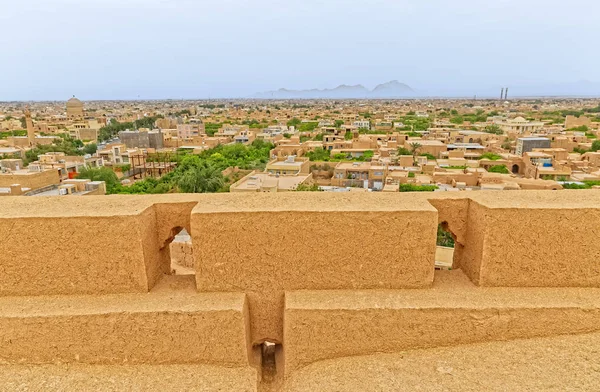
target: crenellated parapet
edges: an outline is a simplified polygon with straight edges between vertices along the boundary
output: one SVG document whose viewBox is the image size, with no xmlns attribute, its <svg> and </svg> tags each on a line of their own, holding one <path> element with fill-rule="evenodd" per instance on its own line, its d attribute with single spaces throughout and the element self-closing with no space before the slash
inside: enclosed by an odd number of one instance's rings
<svg viewBox="0 0 600 392">
<path fill-rule="evenodd" d="M 305 192 L 236 194 L 117 196 L 91 196 L 83 198 L 11 197 L 0 200 L 0 361 L 7 363 L 173 364 L 198 363 L 234 367 L 255 367 L 264 373 L 265 357 L 272 349 L 277 368 L 290 372 L 320 360 L 377 353 L 391 353 L 414 349 L 600 331 L 600 192 L 594 190 L 560 191 L 425 193 L 343 193 Z M 190 233 L 195 274 L 190 276 L 172 275 L 170 244 L 181 228 Z M 436 234 L 439 224 L 454 236 L 455 247 L 452 271 L 435 271 Z"/>
</svg>

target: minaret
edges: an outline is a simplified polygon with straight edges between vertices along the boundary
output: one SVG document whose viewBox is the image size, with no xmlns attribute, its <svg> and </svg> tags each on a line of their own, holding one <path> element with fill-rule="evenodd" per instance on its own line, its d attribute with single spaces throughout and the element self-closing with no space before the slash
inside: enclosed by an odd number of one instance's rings
<svg viewBox="0 0 600 392">
<path fill-rule="evenodd" d="M 26 107 L 25 112 L 26 125 L 27 131 L 28 143 L 30 147 L 33 147 L 35 143 L 35 134 L 33 124 L 31 117 L 31 113 L 28 107 Z"/>
</svg>

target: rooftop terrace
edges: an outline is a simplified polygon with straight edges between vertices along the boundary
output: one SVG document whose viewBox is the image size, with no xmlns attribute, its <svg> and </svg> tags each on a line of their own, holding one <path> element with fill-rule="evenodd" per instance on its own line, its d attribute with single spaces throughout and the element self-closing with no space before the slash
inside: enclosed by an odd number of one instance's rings
<svg viewBox="0 0 600 392">
<path fill-rule="evenodd" d="M 565 390 L 574 385 L 592 391 L 600 382 L 597 354 L 600 337 L 600 190 L 563 191 L 420 193 L 335 193 L 317 192 L 123 196 L 89 196 L 85 198 L 20 197 L 0 198 L 0 342 L 0 389 L 103 390 L 234 390 L 238 391 L 375 390 L 523 391 L 552 389 Z M 175 275 L 170 268 L 170 242 L 185 227 L 192 241 L 195 275 Z M 439 224 L 456 239 L 452 271 L 435 271 L 436 232 Z"/>
</svg>

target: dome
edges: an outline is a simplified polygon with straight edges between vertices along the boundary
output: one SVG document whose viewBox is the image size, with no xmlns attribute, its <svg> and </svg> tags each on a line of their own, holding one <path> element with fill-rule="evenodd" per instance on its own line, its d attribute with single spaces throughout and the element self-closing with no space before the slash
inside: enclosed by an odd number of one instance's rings
<svg viewBox="0 0 600 392">
<path fill-rule="evenodd" d="M 83 107 L 83 103 L 78 99 L 74 97 L 73 97 L 67 101 L 67 106 L 68 108 L 72 108 Z"/>
</svg>

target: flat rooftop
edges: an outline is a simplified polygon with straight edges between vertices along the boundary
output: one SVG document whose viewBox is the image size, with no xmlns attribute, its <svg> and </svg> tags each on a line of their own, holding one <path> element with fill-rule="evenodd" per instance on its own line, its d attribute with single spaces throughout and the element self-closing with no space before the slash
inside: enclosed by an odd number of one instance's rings
<svg viewBox="0 0 600 392">
<path fill-rule="evenodd" d="M 301 161 L 290 162 L 284 161 L 277 161 L 275 162 L 271 162 L 266 165 L 269 166 L 286 166 L 293 167 L 300 166 L 305 162 Z"/>
<path fill-rule="evenodd" d="M 238 189 L 259 189 L 262 187 L 270 187 L 277 186 L 278 189 L 285 190 L 293 189 L 299 184 L 306 180 L 309 175 L 298 175 L 290 176 L 282 175 L 278 177 L 267 173 L 257 173 L 250 176 L 248 176 L 235 187 Z"/>
<path fill-rule="evenodd" d="M 341 162 L 334 168 L 337 169 L 345 170 L 352 169 L 357 169 L 368 170 L 372 167 L 370 162 Z"/>
</svg>

